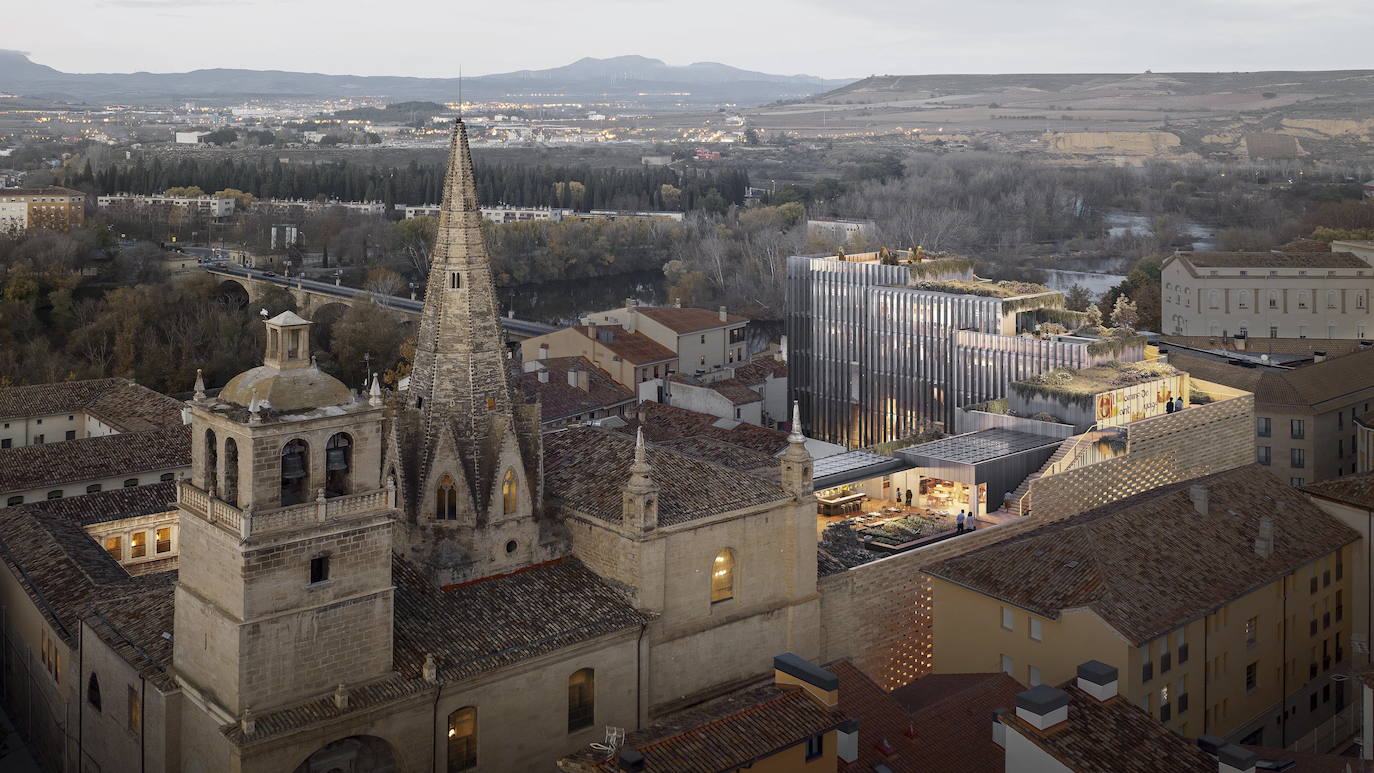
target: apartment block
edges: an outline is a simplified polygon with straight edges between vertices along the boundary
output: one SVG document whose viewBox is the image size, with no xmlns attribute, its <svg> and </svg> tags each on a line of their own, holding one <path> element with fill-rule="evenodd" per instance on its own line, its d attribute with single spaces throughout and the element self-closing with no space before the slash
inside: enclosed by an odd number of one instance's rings
<svg viewBox="0 0 1374 773">
<path fill-rule="evenodd" d="M 65 232 L 84 223 L 86 195 L 80 191 L 54 186 L 37 188 L 0 188 L 0 233 L 33 229 L 47 229 Z"/>
<path fill-rule="evenodd" d="M 174 209 L 213 218 L 221 218 L 233 215 L 235 211 L 236 200 L 231 198 L 221 198 L 209 196 L 190 197 L 175 196 L 115 194 L 97 197 L 97 206 L 102 209 L 122 209 L 132 211 L 165 210 Z"/>
</svg>

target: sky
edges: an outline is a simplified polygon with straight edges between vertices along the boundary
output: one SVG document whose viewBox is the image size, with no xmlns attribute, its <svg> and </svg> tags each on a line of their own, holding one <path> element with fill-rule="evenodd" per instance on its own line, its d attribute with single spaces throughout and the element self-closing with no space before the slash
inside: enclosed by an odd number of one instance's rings
<svg viewBox="0 0 1374 773">
<path fill-rule="evenodd" d="M 13 4 L 0 28 L 0 48 L 26 51 L 35 62 L 69 72 L 176 72 L 216 66 L 366 75 L 455 76 L 553 67 L 587 56 L 644 55 L 678 65 L 710 60 L 769 73 L 851 77 L 882 74 L 1050 72 L 1224 71 L 1354 69 L 1374 67 L 1367 44 L 1374 35 L 1372 0 L 696 0 L 689 4 L 662 0 L 520 0 L 513 2 L 462 0 L 186 0 L 0 0 L 0 7 Z"/>
</svg>

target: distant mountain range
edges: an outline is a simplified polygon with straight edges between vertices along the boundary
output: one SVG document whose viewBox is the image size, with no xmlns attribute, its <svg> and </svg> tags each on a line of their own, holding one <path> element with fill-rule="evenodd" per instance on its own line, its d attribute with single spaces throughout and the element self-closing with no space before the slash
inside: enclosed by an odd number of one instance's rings
<svg viewBox="0 0 1374 773">
<path fill-rule="evenodd" d="M 458 78 L 333 75 L 269 70 L 205 69 L 182 73 L 67 73 L 33 62 L 23 52 L 0 50 L 0 92 L 53 101 L 100 103 L 147 103 L 196 99 L 223 100 L 251 97 L 382 97 L 392 100 L 456 100 L 459 90 Z M 685 103 L 696 106 L 726 103 L 753 105 L 828 91 L 850 82 L 802 75 L 773 75 L 706 61 L 679 67 L 641 56 L 623 56 L 605 59 L 584 58 L 565 66 L 462 78 L 463 97 L 468 100 L 509 99 L 527 102 L 557 102 L 614 99 L 650 105 Z"/>
</svg>

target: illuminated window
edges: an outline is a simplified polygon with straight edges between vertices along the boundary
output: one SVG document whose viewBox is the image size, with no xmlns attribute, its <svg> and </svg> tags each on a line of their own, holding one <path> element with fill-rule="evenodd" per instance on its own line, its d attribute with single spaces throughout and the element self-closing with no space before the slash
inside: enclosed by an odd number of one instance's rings
<svg viewBox="0 0 1374 773">
<path fill-rule="evenodd" d="M 595 684 L 594 669 L 584 668 L 572 674 L 568 682 L 568 732 L 572 732 L 593 726 L 594 721 L 595 697 Z"/>
<path fill-rule="evenodd" d="M 138 733 L 141 731 L 142 717 L 142 702 L 140 693 L 133 687 L 129 685 L 128 690 L 128 721 L 127 725 L 129 730 L 134 733 Z"/>
<path fill-rule="evenodd" d="M 504 477 L 502 487 L 503 507 L 504 513 L 508 514 L 516 512 L 517 507 L 518 482 L 515 474 L 513 470 L 507 470 Z"/>
<path fill-rule="evenodd" d="M 486 408 L 489 412 L 496 409 L 496 399 L 493 397 L 486 397 Z"/>
<path fill-rule="evenodd" d="M 723 550 L 715 557 L 712 568 L 711 591 L 711 603 L 723 601 L 733 598 L 733 575 L 735 567 L 735 558 L 732 550 L 727 548 Z"/>
<path fill-rule="evenodd" d="M 477 764 L 477 711 L 475 707 L 468 706 L 457 710 L 449 715 L 448 728 L 448 756 L 447 771 L 453 773 L 474 769 Z"/>
<path fill-rule="evenodd" d="M 122 559 L 122 537 L 118 536 L 112 536 L 104 539 L 104 547 L 109 554 L 117 561 Z"/>
<path fill-rule="evenodd" d="M 171 551 L 171 531 L 169 526 L 156 529 L 156 542 L 155 551 L 159 554 L 166 553 Z"/>
<path fill-rule="evenodd" d="M 132 534 L 130 540 L 130 558 L 140 558 L 146 556 L 146 532 L 139 531 Z"/>
</svg>

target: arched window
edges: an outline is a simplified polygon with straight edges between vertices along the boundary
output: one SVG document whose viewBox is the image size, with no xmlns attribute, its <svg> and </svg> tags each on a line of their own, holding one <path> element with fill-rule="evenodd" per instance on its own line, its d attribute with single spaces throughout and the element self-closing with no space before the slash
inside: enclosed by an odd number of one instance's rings
<svg viewBox="0 0 1374 773">
<path fill-rule="evenodd" d="M 448 728 L 448 773 L 454 773 L 474 769 L 477 764 L 477 711 L 475 707 L 468 706 L 457 710 L 449 715 Z"/>
<path fill-rule="evenodd" d="M 457 490 L 453 478 L 446 474 L 441 478 L 436 491 L 436 518 L 442 520 L 456 520 L 457 500 Z"/>
<path fill-rule="evenodd" d="M 224 477 L 224 490 L 221 495 L 222 499 L 231 505 L 238 506 L 237 492 L 239 475 L 239 461 L 236 442 L 233 438 L 226 438 L 225 444 Z"/>
<path fill-rule="evenodd" d="M 350 483 L 352 441 L 351 436 L 346 433 L 337 433 L 328 440 L 326 448 L 326 481 L 325 488 L 327 497 L 340 496 L 349 493 Z"/>
<path fill-rule="evenodd" d="M 284 446 L 281 453 L 280 474 L 280 499 L 282 507 L 307 501 L 309 488 L 309 446 L 303 439 L 293 439 Z"/>
<path fill-rule="evenodd" d="M 218 492 L 218 446 L 215 431 L 207 429 L 204 438 L 204 460 L 203 475 L 206 492 Z"/>
<path fill-rule="evenodd" d="M 1268 307 L 1271 309 L 1278 309 L 1278 291 L 1271 290 L 1268 294 Z"/>
<path fill-rule="evenodd" d="M 88 681 L 87 692 L 87 699 L 91 706 L 97 711 L 101 711 L 101 697 L 98 679 L 96 674 L 92 672 Z"/>
<path fill-rule="evenodd" d="M 517 508 L 518 481 L 513 470 L 508 469 L 505 474 L 502 485 L 503 511 L 506 514 L 514 513 Z"/>
<path fill-rule="evenodd" d="M 715 557 L 712 567 L 711 586 L 711 603 L 723 601 L 733 598 L 735 559 L 733 551 L 727 547 Z"/>
<path fill-rule="evenodd" d="M 595 706 L 595 684 L 594 669 L 584 668 L 573 673 L 568 679 L 568 733 L 574 732 L 592 726 L 594 722 Z"/>
<path fill-rule="evenodd" d="M 1209 290 L 1209 306 L 1216 309 L 1219 305 L 1219 291 L 1215 290 Z"/>
</svg>

